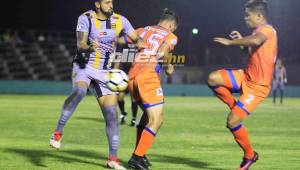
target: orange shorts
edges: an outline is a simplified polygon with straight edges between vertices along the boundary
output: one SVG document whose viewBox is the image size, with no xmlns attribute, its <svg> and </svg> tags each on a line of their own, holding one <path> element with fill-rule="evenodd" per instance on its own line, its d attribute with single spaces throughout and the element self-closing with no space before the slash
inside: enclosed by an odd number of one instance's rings
<svg viewBox="0 0 300 170">
<path fill-rule="evenodd" d="M 156 74 L 140 74 L 136 76 L 129 80 L 129 90 L 131 95 L 137 102 L 141 102 L 143 104 L 144 108 L 148 108 L 154 106 L 159 105 L 164 103 L 164 98 L 163 93 L 160 82 L 159 76 Z"/>
<path fill-rule="evenodd" d="M 225 87 L 232 91 L 234 93 L 239 92 L 241 95 L 235 106 L 232 108 L 232 112 L 237 115 L 244 119 L 247 115 L 250 115 L 255 109 L 264 99 L 268 97 L 270 91 L 270 87 L 268 86 L 257 85 L 250 82 L 246 80 L 244 71 L 242 70 L 227 69 L 223 69 L 218 71 L 222 77 L 225 83 Z"/>
</svg>

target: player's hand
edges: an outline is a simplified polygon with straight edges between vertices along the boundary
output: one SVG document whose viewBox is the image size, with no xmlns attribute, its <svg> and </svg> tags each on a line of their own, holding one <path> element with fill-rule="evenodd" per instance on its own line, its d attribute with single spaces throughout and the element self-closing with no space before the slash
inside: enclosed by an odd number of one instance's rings
<svg viewBox="0 0 300 170">
<path fill-rule="evenodd" d="M 231 44 L 231 40 L 225 38 L 221 38 L 217 37 L 215 39 L 214 37 L 214 42 L 216 42 L 222 44 L 226 46 L 230 46 Z"/>
<path fill-rule="evenodd" d="M 287 84 L 287 78 L 285 78 L 284 81 L 285 84 Z"/>
<path fill-rule="evenodd" d="M 237 31 L 232 31 L 229 36 L 230 38 L 234 40 L 235 39 L 241 39 L 244 37 Z"/>
<path fill-rule="evenodd" d="M 169 77 L 174 71 L 174 66 L 172 64 L 168 64 L 168 65 L 165 72 L 166 72 L 166 73 Z"/>
<path fill-rule="evenodd" d="M 141 39 L 139 39 L 135 45 L 138 49 L 144 49 L 148 47 L 146 43 L 143 43 L 145 42 Z"/>
<path fill-rule="evenodd" d="M 100 46 L 98 42 L 97 41 L 93 41 L 91 42 L 91 46 L 93 50 L 93 51 L 97 51 Z"/>
</svg>

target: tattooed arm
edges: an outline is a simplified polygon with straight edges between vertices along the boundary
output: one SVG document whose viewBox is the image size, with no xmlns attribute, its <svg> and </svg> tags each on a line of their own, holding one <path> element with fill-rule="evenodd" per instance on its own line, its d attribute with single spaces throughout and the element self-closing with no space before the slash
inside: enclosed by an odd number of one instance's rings
<svg viewBox="0 0 300 170">
<path fill-rule="evenodd" d="M 77 48 L 79 52 L 91 52 L 96 51 L 96 50 L 99 46 L 97 42 L 96 41 L 92 41 L 90 45 L 88 45 L 88 33 L 82 32 L 77 31 L 76 33 L 77 39 Z"/>
</svg>

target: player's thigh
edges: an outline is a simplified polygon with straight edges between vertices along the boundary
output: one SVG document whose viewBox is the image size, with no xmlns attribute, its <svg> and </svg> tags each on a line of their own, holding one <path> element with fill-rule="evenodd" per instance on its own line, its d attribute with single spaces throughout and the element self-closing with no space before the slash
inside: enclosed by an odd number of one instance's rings
<svg viewBox="0 0 300 170">
<path fill-rule="evenodd" d="M 134 79 L 130 79 L 128 83 L 128 89 L 130 93 L 131 99 L 133 101 L 138 101 L 140 100 L 138 92 L 136 80 Z"/>
<path fill-rule="evenodd" d="M 115 106 L 117 103 L 118 96 L 116 94 L 113 94 L 104 96 L 98 98 L 98 102 L 101 107 L 111 106 Z"/>
<path fill-rule="evenodd" d="M 78 87 L 84 88 L 86 89 L 88 88 L 91 81 L 91 80 L 86 73 L 84 69 L 80 69 L 78 65 L 74 63 L 73 65 L 72 74 L 72 78 L 73 86 Z"/>
<path fill-rule="evenodd" d="M 149 120 L 149 122 L 162 121 L 163 119 L 163 104 L 158 104 L 160 105 L 156 105 L 151 107 L 146 108 L 146 110 Z"/>
<path fill-rule="evenodd" d="M 231 69 L 222 69 L 217 71 L 219 75 L 222 79 L 222 84 L 221 85 L 226 87 L 232 91 L 235 92 L 239 92 L 241 87 L 242 82 L 244 78 L 244 75 L 243 70 Z"/>
<path fill-rule="evenodd" d="M 112 106 L 117 104 L 118 98 L 118 92 L 114 92 L 109 89 L 106 85 L 99 81 L 93 80 L 92 79 L 90 87 L 93 89 L 95 97 L 97 98 L 98 102 L 101 107 L 104 106 Z"/>
<path fill-rule="evenodd" d="M 163 91 L 161 87 L 160 80 L 157 78 L 149 78 L 145 79 L 138 79 L 137 83 L 137 87 L 140 99 L 143 104 L 144 108 L 146 109 L 153 106 L 163 104 L 164 102 L 164 98 Z"/>
</svg>

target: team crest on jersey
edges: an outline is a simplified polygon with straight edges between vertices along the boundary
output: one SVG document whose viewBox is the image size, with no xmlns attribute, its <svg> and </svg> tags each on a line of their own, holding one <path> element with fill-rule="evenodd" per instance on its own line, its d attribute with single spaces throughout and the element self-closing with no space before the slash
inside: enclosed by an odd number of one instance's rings
<svg viewBox="0 0 300 170">
<path fill-rule="evenodd" d="M 163 96 L 163 93 L 162 88 L 158 88 L 157 90 L 156 88 L 156 92 L 157 96 Z"/>
<path fill-rule="evenodd" d="M 116 23 L 111 23 L 111 27 L 112 29 L 116 29 Z"/>
</svg>

